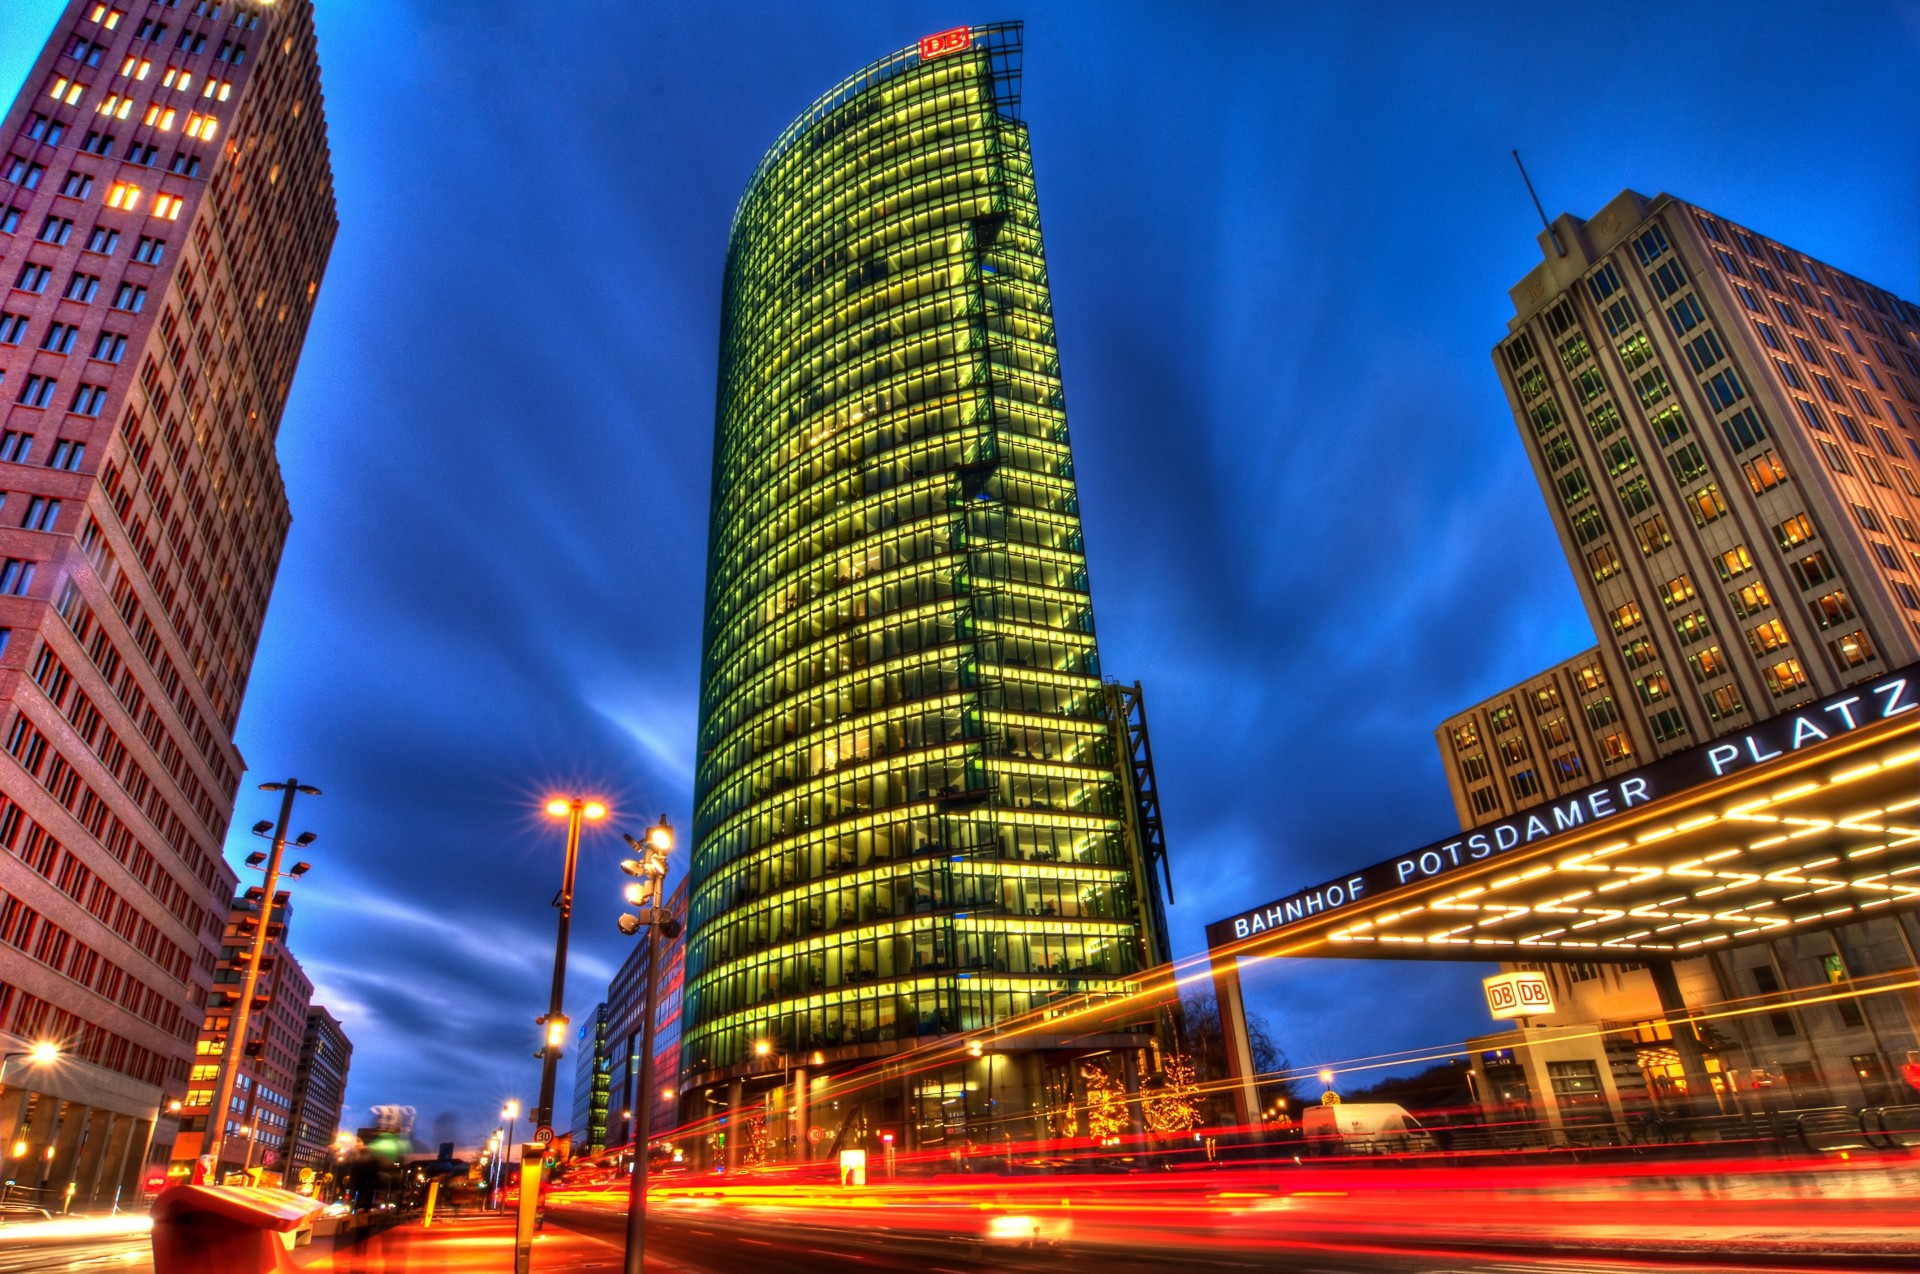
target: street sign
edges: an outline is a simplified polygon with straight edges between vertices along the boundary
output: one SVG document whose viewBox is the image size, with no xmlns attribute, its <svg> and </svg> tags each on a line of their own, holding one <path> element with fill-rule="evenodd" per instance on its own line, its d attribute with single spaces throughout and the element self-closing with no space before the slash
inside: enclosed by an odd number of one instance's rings
<svg viewBox="0 0 1920 1274">
<path fill-rule="evenodd" d="M 555 1138 L 554 1130 L 550 1126 L 542 1125 L 537 1128 L 533 1138 L 533 1144 L 540 1147 L 544 1147 L 550 1144 Z"/>
<path fill-rule="evenodd" d="M 824 1138 L 824 1129 L 820 1126 L 815 1125 L 810 1127 L 807 1133 L 807 1138 L 810 1144 L 819 1144 Z"/>
</svg>

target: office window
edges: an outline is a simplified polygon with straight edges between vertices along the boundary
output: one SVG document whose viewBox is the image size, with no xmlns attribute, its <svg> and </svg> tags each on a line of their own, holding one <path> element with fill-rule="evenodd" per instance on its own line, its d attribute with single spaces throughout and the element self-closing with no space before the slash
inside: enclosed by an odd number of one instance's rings
<svg viewBox="0 0 1920 1274">
<path fill-rule="evenodd" d="M 1651 362 L 1655 355 L 1655 350 L 1649 338 L 1643 333 L 1637 333 L 1617 345 L 1619 355 L 1628 370 L 1632 370 Z"/>
<path fill-rule="evenodd" d="M 1690 366 L 1696 374 L 1702 374 L 1725 357 L 1723 345 L 1713 329 L 1707 328 L 1700 335 L 1685 345 L 1684 350 Z"/>
<path fill-rule="evenodd" d="M 1582 666 L 1574 671 L 1574 678 L 1583 693 L 1592 693 L 1605 687 L 1606 681 L 1603 666 L 1596 661 Z"/>
<path fill-rule="evenodd" d="M 1489 715 L 1490 723 L 1496 733 L 1502 733 L 1516 728 L 1519 723 L 1517 712 L 1511 705 L 1503 705 L 1493 710 Z"/>
<path fill-rule="evenodd" d="M 85 444 L 70 440 L 59 440 L 55 445 L 48 462 L 48 467 L 70 471 L 78 471 L 85 454 Z"/>
<path fill-rule="evenodd" d="M 1477 726 L 1471 721 L 1453 729 L 1453 743 L 1458 748 L 1463 748 L 1471 746 L 1477 743 L 1479 736 Z"/>
<path fill-rule="evenodd" d="M 1716 411 L 1723 411 L 1732 407 L 1734 403 L 1745 396 L 1745 391 L 1736 372 L 1731 368 L 1727 368 L 1708 379 L 1702 386 Z"/>
<path fill-rule="evenodd" d="M 1559 345 L 1558 351 L 1561 362 L 1568 371 L 1572 371 L 1592 358 L 1591 348 L 1584 334 L 1576 330 L 1571 337 Z"/>
<path fill-rule="evenodd" d="M 41 346 L 43 350 L 57 354 L 66 354 L 71 352 L 78 330 L 74 325 L 57 322 L 50 324 Z"/>
<path fill-rule="evenodd" d="M 1696 681 L 1703 682 L 1714 679 L 1727 671 L 1726 660 L 1719 645 L 1712 645 L 1689 655 L 1688 660 Z"/>
<path fill-rule="evenodd" d="M 1728 508 L 1715 483 L 1708 483 L 1700 489 L 1687 495 L 1686 500 L 1697 526 L 1705 526 L 1728 512 Z"/>
<path fill-rule="evenodd" d="M 1674 258 L 1657 267 L 1650 275 L 1650 281 L 1658 298 L 1664 302 L 1683 288 L 1687 282 L 1687 276 L 1678 259 Z"/>
<path fill-rule="evenodd" d="M 61 501 L 41 496 L 35 496 L 30 499 L 22 525 L 23 529 L 38 531 L 53 531 L 61 505 Z"/>
<path fill-rule="evenodd" d="M 1464 758 L 1461 763 L 1461 774 L 1466 781 L 1473 782 L 1484 780 L 1491 771 L 1486 756 L 1482 753 L 1475 753 Z"/>
<path fill-rule="evenodd" d="M 118 289 L 113 305 L 115 309 L 137 313 L 143 309 L 148 290 L 143 286 L 138 286 L 128 283 L 122 283 Z"/>
<path fill-rule="evenodd" d="M 57 385 L 57 380 L 36 374 L 27 376 L 17 402 L 23 406 L 33 408 L 45 408 L 52 402 Z"/>
<path fill-rule="evenodd" d="M 1535 689 L 1532 694 L 1534 712 L 1538 715 L 1558 708 L 1561 703 L 1560 693 L 1555 686 L 1549 685 Z"/>
<path fill-rule="evenodd" d="M 163 260 L 166 246 L 166 240 L 146 236 L 142 236 L 137 243 L 133 255 L 133 260 L 148 264 L 159 264 Z"/>
<path fill-rule="evenodd" d="M 1664 671 L 1658 670 L 1636 680 L 1636 691 L 1642 703 L 1649 706 L 1671 694 L 1671 684 Z"/>
<path fill-rule="evenodd" d="M 1697 326 L 1705 321 L 1706 317 L 1703 307 L 1694 295 L 1689 294 L 1667 308 L 1666 313 L 1675 336 L 1683 336 Z"/>
<path fill-rule="evenodd" d="M 1769 608 L 1775 603 L 1763 582 L 1756 580 L 1725 596 L 1726 600 L 1742 620 Z"/>
<path fill-rule="evenodd" d="M 1850 506 L 1857 520 L 1863 529 L 1873 532 L 1884 533 L 1885 528 L 1876 512 L 1870 508 L 1852 502 Z"/>
<path fill-rule="evenodd" d="M 1601 454 L 1610 475 L 1616 477 L 1639 463 L 1637 453 L 1630 440 L 1623 438 L 1605 446 Z"/>
<path fill-rule="evenodd" d="M 1677 484 L 1684 485 L 1703 476 L 1710 470 L 1705 456 L 1697 442 L 1690 442 L 1667 456 L 1668 463 Z"/>
<path fill-rule="evenodd" d="M 1842 666 L 1851 668 L 1874 659 L 1874 652 L 1863 630 L 1856 630 L 1828 640 L 1828 646 Z"/>
<path fill-rule="evenodd" d="M 1602 736 L 1599 741 L 1600 750 L 1605 763 L 1611 765 L 1621 764 L 1631 759 L 1634 751 L 1629 736 L 1623 732 L 1616 732 Z"/>
<path fill-rule="evenodd" d="M 18 559 L 9 558 L 0 560 L 0 594 L 19 596 L 26 595 L 31 586 L 36 568 L 35 562 Z"/>
<path fill-rule="evenodd" d="M 0 345 L 17 345 L 23 340 L 29 325 L 28 319 L 23 315 L 0 312 Z"/>
<path fill-rule="evenodd" d="M 1525 801 L 1540 794 L 1541 787 L 1537 774 L 1533 769 L 1529 768 L 1517 772 L 1509 777 L 1509 786 L 1516 801 Z"/>
<path fill-rule="evenodd" d="M 1737 715 L 1743 711 L 1743 705 L 1736 685 L 1724 685 L 1703 692 L 1702 698 L 1711 719 L 1718 721 Z"/>
<path fill-rule="evenodd" d="M 1808 679 L 1798 660 L 1794 658 L 1787 658 L 1763 670 L 1763 677 L 1771 693 L 1776 697 L 1787 695 L 1808 684 Z"/>
<path fill-rule="evenodd" d="M 1638 261 L 1643 267 L 1651 265 L 1669 250 L 1670 245 L 1661 225 L 1655 221 L 1648 230 L 1633 241 L 1633 247 Z"/>
<path fill-rule="evenodd" d="M 1606 389 L 1605 379 L 1598 369 L 1589 367 L 1578 374 L 1573 381 L 1573 385 L 1580 402 L 1583 406 L 1591 403 L 1605 393 Z"/>
<path fill-rule="evenodd" d="M 73 226 L 73 221 L 49 214 L 45 219 L 37 237 L 42 242 L 58 245 L 64 245 L 70 237 Z"/>
<path fill-rule="evenodd" d="M 0 433 L 0 461 L 23 464 L 28 462 L 35 435 L 11 430 Z"/>
<path fill-rule="evenodd" d="M 1622 562 L 1609 544 L 1603 544 L 1585 555 L 1592 576 L 1596 583 L 1612 577 L 1622 569 Z"/>
<path fill-rule="evenodd" d="M 104 386 L 92 385 L 82 383 L 77 389 L 69 409 L 71 413 L 86 416 L 99 416 L 105 404 L 107 390 Z"/>
<path fill-rule="evenodd" d="M 1896 580 L 1891 582 L 1895 591 L 1904 606 L 1913 610 L 1920 611 L 1920 594 L 1913 586 L 1902 580 Z"/>
<path fill-rule="evenodd" d="M 4 168 L 0 168 L 0 181 L 16 184 L 26 190 L 36 189 L 45 172 L 44 165 L 31 162 L 17 155 L 9 155 Z"/>
<path fill-rule="evenodd" d="M 1755 655 L 1762 655 L 1790 644 L 1790 638 L 1781 622 L 1774 618 L 1748 630 L 1748 642 Z"/>
<path fill-rule="evenodd" d="M 1611 615 L 1611 624 L 1615 633 L 1622 633 L 1631 630 L 1644 622 L 1644 617 L 1637 602 L 1629 602 L 1614 610 Z"/>
<path fill-rule="evenodd" d="M 88 86 L 65 77 L 56 77 L 50 85 L 48 95 L 52 100 L 68 105 L 77 105 L 82 99 Z"/>
<path fill-rule="evenodd" d="M 0 205 L 0 234 L 6 234 L 10 235 L 16 232 L 22 215 L 22 210 L 17 207 L 9 205 Z"/>
<path fill-rule="evenodd" d="M 1469 799 L 1476 813 L 1484 815 L 1495 812 L 1499 807 L 1499 801 L 1495 789 L 1490 785 L 1470 790 Z"/>
<path fill-rule="evenodd" d="M 1649 665 L 1658 657 L 1658 653 L 1651 641 L 1646 638 L 1640 638 L 1621 647 L 1621 653 L 1624 661 L 1629 669 L 1635 669 Z"/>
<path fill-rule="evenodd" d="M 69 283 L 63 293 L 65 299 L 83 303 L 90 303 L 96 296 L 100 281 L 98 277 L 76 271 L 70 277 Z"/>
<path fill-rule="evenodd" d="M 1661 586 L 1660 593 L 1663 604 L 1669 608 L 1673 607 L 1696 596 L 1696 591 L 1688 575 L 1682 574 L 1667 581 Z"/>
<path fill-rule="evenodd" d="M 1622 294 L 1602 312 L 1603 323 L 1610 336 L 1617 337 L 1638 322 L 1637 310 L 1630 296 Z"/>
<path fill-rule="evenodd" d="M 96 226 L 90 233 L 87 241 L 86 250 L 97 254 L 109 256 L 115 251 L 120 236 L 118 231 L 102 226 Z"/>
<path fill-rule="evenodd" d="M 1657 366 L 1632 381 L 1637 396 L 1642 405 L 1649 408 L 1671 395 L 1671 385 L 1663 369 Z"/>
<path fill-rule="evenodd" d="M 1649 723 L 1656 740 L 1662 742 L 1676 738 L 1687 733 L 1688 729 L 1683 713 L 1678 707 L 1672 707 L 1651 716 Z"/>
<path fill-rule="evenodd" d="M 127 182 L 115 182 L 109 189 L 106 204 L 111 208 L 130 211 L 137 208 L 142 194 L 140 187 Z"/>
<path fill-rule="evenodd" d="M 1832 567 L 1823 551 L 1816 551 L 1790 564 L 1790 569 L 1794 576 L 1797 584 L 1802 589 L 1807 589 L 1836 577 L 1837 573 Z"/>
<path fill-rule="evenodd" d="M 1597 509 L 1590 506 L 1576 512 L 1571 519 L 1571 526 L 1577 540 L 1583 544 L 1590 543 L 1606 533 L 1607 529 L 1604 519 Z"/>
<path fill-rule="evenodd" d="M 1906 518 L 1896 514 L 1890 516 L 1897 532 L 1901 538 L 1910 542 L 1920 542 L 1920 532 L 1917 532 L 1914 524 Z"/>
<path fill-rule="evenodd" d="M 29 262 L 23 265 L 16 277 L 15 289 L 35 293 L 44 293 L 51 272 L 49 267 Z"/>
<path fill-rule="evenodd" d="M 1737 454 L 1760 444 L 1768 435 L 1765 423 L 1755 408 L 1747 407 L 1721 421 L 1721 428 L 1731 449 Z"/>
<path fill-rule="evenodd" d="M 1880 541 L 1869 541 L 1869 542 L 1881 564 L 1889 570 L 1896 571 L 1904 569 L 1899 557 L 1892 547 Z"/>
<path fill-rule="evenodd" d="M 1742 470 L 1753 493 L 1758 495 L 1788 481 L 1788 474 L 1775 453 L 1770 448 L 1757 457 L 1742 464 Z"/>
<path fill-rule="evenodd" d="M 190 113 L 184 130 L 187 136 L 206 141 L 212 140 L 217 133 L 218 121 L 214 116 L 196 113 Z"/>
<path fill-rule="evenodd" d="M 1556 472 L 1575 459 L 1575 449 L 1565 433 L 1557 433 L 1542 447 L 1543 455 L 1551 472 Z"/>
<path fill-rule="evenodd" d="M 1556 487 L 1566 504 L 1573 505 L 1591 496 L 1591 484 L 1583 468 L 1576 467 L 1556 480 Z"/>
<path fill-rule="evenodd" d="M 1616 488 L 1617 495 L 1626 512 L 1630 515 L 1639 513 L 1655 506 L 1657 502 L 1650 485 L 1644 476 L 1639 476 Z"/>
<path fill-rule="evenodd" d="M 1776 526 L 1774 530 L 1777 542 L 1783 550 L 1790 550 L 1815 538 L 1816 534 L 1810 519 L 1805 513 L 1800 513 Z"/>
<path fill-rule="evenodd" d="M 169 171 L 177 175 L 182 175 L 190 178 L 198 176 L 201 160 L 190 152 L 175 152 L 169 167 Z"/>
<path fill-rule="evenodd" d="M 1611 696 L 1604 696 L 1584 705 L 1584 712 L 1591 726 L 1596 729 L 1618 721 L 1618 711 Z"/>
<path fill-rule="evenodd" d="M 1587 413 L 1586 418 L 1590 431 L 1596 442 L 1602 442 L 1621 426 L 1621 418 L 1617 408 L 1613 403 L 1607 402 Z"/>
<path fill-rule="evenodd" d="M 1753 568 L 1754 564 L 1749 552 L 1743 544 L 1719 554 L 1715 559 L 1717 568 L 1723 580 L 1728 580 Z"/>
<path fill-rule="evenodd" d="M 1636 539 L 1644 556 L 1649 556 L 1673 543 L 1673 537 L 1663 515 L 1657 514 L 1651 518 L 1639 523 L 1635 528 Z"/>
<path fill-rule="evenodd" d="M 179 196 L 167 194 L 156 195 L 152 216 L 169 220 L 178 220 L 184 205 L 184 199 Z"/>
<path fill-rule="evenodd" d="M 1674 621 L 1674 628 L 1677 636 L 1683 644 L 1690 644 L 1712 634 L 1711 623 L 1702 611 L 1695 610 Z"/>
<path fill-rule="evenodd" d="M 1655 435 L 1663 446 L 1670 445 L 1689 432 L 1689 424 L 1683 407 L 1676 403 L 1660 410 L 1650 417 L 1650 424 Z"/>
</svg>

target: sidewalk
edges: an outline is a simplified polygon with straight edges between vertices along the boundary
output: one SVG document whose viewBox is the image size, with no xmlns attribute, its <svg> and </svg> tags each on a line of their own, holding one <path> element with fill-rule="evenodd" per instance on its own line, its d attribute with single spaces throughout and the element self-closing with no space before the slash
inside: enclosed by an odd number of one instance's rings
<svg viewBox="0 0 1920 1274">
<path fill-rule="evenodd" d="M 495 1274 L 513 1269 L 514 1230 L 511 1217 L 504 1215 L 462 1215 L 437 1219 L 429 1229 L 416 1218 L 371 1235 L 344 1231 L 336 1235 L 316 1234 L 311 1245 L 293 1250 L 292 1259 L 301 1270 L 313 1274 L 449 1274 L 460 1272 Z M 535 1237 L 534 1265 L 543 1274 L 618 1270 L 621 1252 L 603 1242 L 551 1224 Z"/>
</svg>

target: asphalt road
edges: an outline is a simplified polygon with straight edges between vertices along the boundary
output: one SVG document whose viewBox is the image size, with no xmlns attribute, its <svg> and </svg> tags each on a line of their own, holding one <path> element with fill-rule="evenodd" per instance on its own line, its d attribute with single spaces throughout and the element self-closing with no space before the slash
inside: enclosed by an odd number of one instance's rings
<svg viewBox="0 0 1920 1274">
<path fill-rule="evenodd" d="M 89 1239 L 66 1242 L 36 1241 L 12 1241 L 0 1231 L 0 1274 L 96 1274 L 101 1271 L 125 1271 L 151 1268 L 150 1241 L 145 1233 L 130 1238 L 109 1240 Z"/>
<path fill-rule="evenodd" d="M 1321 1245 L 1272 1246 L 1265 1250 L 1215 1242 L 1148 1251 L 1037 1238 L 1031 1241 L 904 1233 L 876 1225 L 853 1228 L 765 1222 L 730 1210 L 703 1217 L 665 1213 L 649 1219 L 648 1266 L 650 1274 L 658 1261 L 681 1274 L 795 1274 L 898 1271 L 907 1274 L 1056 1274 L 1060 1271 L 1095 1271 L 1099 1274 L 1178 1271 L 1284 1271 L 1291 1274 L 1627 1274 L 1637 1271 L 1683 1271 L 1687 1274 L 1753 1274 L 1752 1265 L 1672 1264 L 1645 1260 L 1493 1255 Z M 608 1242 L 610 1260 L 618 1262 L 625 1218 L 603 1210 L 549 1206 L 547 1222 Z"/>
</svg>

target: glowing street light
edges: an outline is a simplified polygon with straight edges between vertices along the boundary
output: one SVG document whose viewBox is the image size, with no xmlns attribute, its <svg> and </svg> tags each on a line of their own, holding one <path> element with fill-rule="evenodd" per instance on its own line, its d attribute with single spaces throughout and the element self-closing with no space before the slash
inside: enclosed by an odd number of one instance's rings
<svg viewBox="0 0 1920 1274">
<path fill-rule="evenodd" d="M 640 1074 L 635 1092 L 640 1094 L 638 1118 L 635 1122 L 623 1270 L 625 1274 L 644 1274 L 645 1213 L 655 1056 L 654 1033 L 661 973 L 667 945 L 680 935 L 680 923 L 667 913 L 665 885 L 669 855 L 675 838 L 664 813 L 657 824 L 647 829 L 641 838 L 623 834 L 624 841 L 642 857 L 621 862 L 621 870 L 636 881 L 626 891 L 627 900 L 644 911 L 638 915 L 623 912 L 618 921 L 620 930 L 629 936 L 646 927 L 647 978 L 642 1019 Z M 764 1054 L 767 1044 L 763 1040 L 756 1050 Z"/>
</svg>

